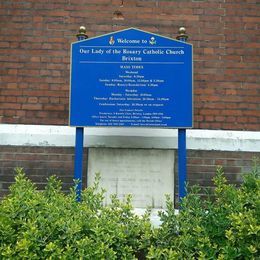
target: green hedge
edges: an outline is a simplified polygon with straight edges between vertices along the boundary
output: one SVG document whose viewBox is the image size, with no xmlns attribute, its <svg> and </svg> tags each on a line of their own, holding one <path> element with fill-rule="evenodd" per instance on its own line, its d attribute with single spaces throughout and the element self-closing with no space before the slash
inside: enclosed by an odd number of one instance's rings
<svg viewBox="0 0 260 260">
<path fill-rule="evenodd" d="M 214 182 L 216 187 L 214 193 L 215 199 L 200 199 L 198 188 L 194 187 L 187 197 L 182 202 L 180 213 L 176 215 L 171 201 L 167 197 L 167 211 L 161 214 L 162 224 L 160 228 L 152 228 L 149 219 L 149 210 L 142 218 L 133 214 L 130 195 L 122 203 L 114 195 L 111 205 L 103 206 L 104 192 L 98 188 L 99 177 L 97 177 L 95 184 L 83 191 L 81 203 L 76 202 L 76 196 L 75 189 L 71 189 L 70 194 L 64 194 L 61 190 L 62 183 L 54 177 L 50 178 L 44 191 L 37 191 L 35 186 L 25 175 L 21 169 L 17 169 L 16 183 L 10 187 L 10 194 L 0 202 L 0 259 L 125 259 L 259 259 L 260 233 L 260 189 L 259 168 L 256 164 L 251 173 L 244 176 L 243 184 L 238 188 L 232 185 L 227 184 L 221 168 L 218 169 Z"/>
<path fill-rule="evenodd" d="M 233 185 L 228 185 L 223 173 L 222 168 L 218 168 L 216 176 L 214 179 L 215 188 L 213 202 L 211 197 L 203 201 L 199 195 L 200 189 L 194 186 L 191 193 L 183 200 L 181 212 L 177 215 L 174 214 L 173 206 L 171 201 L 167 198 L 167 209 L 166 213 L 161 213 L 162 226 L 154 232 L 153 239 L 153 243 L 149 249 L 148 259 L 247 259 L 260 259 L 260 190 L 259 167 L 256 165 L 250 174 L 244 175 L 244 180 L 242 185 L 238 188 Z"/>
</svg>

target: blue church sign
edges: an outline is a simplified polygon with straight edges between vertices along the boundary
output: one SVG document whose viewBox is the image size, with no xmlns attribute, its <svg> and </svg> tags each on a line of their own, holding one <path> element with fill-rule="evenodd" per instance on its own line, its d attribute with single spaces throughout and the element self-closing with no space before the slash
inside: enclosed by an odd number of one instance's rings
<svg viewBox="0 0 260 260">
<path fill-rule="evenodd" d="M 128 29 L 73 43 L 71 50 L 71 75 L 70 98 L 70 125 L 81 127 L 88 126 L 99 127 L 146 127 L 169 128 L 191 128 L 193 123 L 192 72 L 192 45 L 187 43 L 136 29 Z"/>
</svg>

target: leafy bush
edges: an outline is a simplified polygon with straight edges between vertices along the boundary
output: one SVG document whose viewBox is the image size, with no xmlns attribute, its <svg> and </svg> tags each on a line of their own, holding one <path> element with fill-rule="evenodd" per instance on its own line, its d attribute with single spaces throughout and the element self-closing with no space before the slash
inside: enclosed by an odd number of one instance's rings
<svg viewBox="0 0 260 260">
<path fill-rule="evenodd" d="M 25 176 L 22 170 L 18 168 L 18 173 L 15 184 L 10 189 L 10 194 L 0 203 L 0 258 L 5 259 L 120 259 L 136 259 L 141 254 L 143 250 L 141 241 L 151 232 L 150 223 L 147 216 L 141 218 L 136 216 L 132 211 L 130 197 L 127 197 L 125 201 L 121 202 L 114 196 L 111 205 L 107 206 L 102 206 L 104 191 L 97 192 L 98 178 L 93 186 L 83 191 L 81 204 L 76 202 L 76 194 L 74 189 L 66 196 L 61 190 L 61 182 L 54 177 L 50 178 L 45 190 L 42 192 L 36 191 L 35 185 L 29 180 Z"/>
<path fill-rule="evenodd" d="M 258 165 L 256 164 L 251 174 L 245 175 L 243 184 L 238 188 L 233 185 L 228 185 L 223 173 L 222 168 L 218 168 L 216 177 L 214 178 L 215 190 L 215 199 L 213 202 L 211 199 L 203 200 L 199 197 L 199 189 L 195 187 L 189 195 L 183 199 L 180 211 L 178 215 L 174 215 L 174 209 L 171 201 L 167 197 L 167 208 L 166 213 L 161 213 L 162 225 L 155 233 L 153 245 L 149 248 L 148 259 L 260 259 L 260 181 L 259 176 L 260 174 Z"/>
<path fill-rule="evenodd" d="M 0 259 L 125 259 L 248 259 L 259 259 L 260 227 L 260 187 L 259 168 L 256 164 L 253 170 L 250 174 L 244 176 L 243 184 L 238 188 L 233 185 L 228 185 L 221 168 L 218 168 L 214 182 L 216 187 L 214 193 L 215 199 L 202 200 L 199 195 L 199 188 L 194 187 L 187 197 L 182 200 L 180 212 L 176 216 L 171 198 L 167 197 L 167 211 L 160 213 L 162 224 L 160 228 L 153 229 L 150 224 L 148 211 L 142 218 L 135 215 L 132 210 L 130 196 L 121 202 L 114 195 L 111 205 L 103 206 L 104 192 L 98 188 L 98 176 L 94 185 L 83 191 L 81 203 L 76 202 L 76 191 L 72 188 L 69 194 L 64 194 L 61 190 L 61 182 L 54 177 L 50 178 L 44 191 L 37 191 L 35 185 L 26 178 L 22 170 L 18 169 L 15 184 L 11 186 L 9 195 L 0 202 Z"/>
</svg>

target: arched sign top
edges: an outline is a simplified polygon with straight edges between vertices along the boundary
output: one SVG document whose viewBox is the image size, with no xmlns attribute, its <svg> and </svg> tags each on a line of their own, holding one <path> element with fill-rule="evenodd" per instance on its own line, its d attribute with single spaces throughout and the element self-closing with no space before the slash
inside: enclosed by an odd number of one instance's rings
<svg viewBox="0 0 260 260">
<path fill-rule="evenodd" d="M 70 126 L 132 127 L 182 128 L 192 128 L 193 116 L 192 85 L 192 45 L 187 43 L 178 41 L 170 38 L 147 32 L 134 28 L 127 29 L 72 43 L 71 50 L 71 75 L 70 98 Z"/>
<path fill-rule="evenodd" d="M 127 34 L 129 38 L 126 40 L 131 40 L 130 37 L 134 37 L 133 40 L 138 37 L 140 39 L 145 39 L 147 40 L 146 44 L 147 46 L 154 45 L 164 45 L 168 44 L 170 45 L 175 44 L 173 45 L 183 46 L 188 45 L 192 46 L 192 44 L 186 42 L 182 42 L 165 36 L 149 32 L 132 27 L 130 28 L 129 28 L 113 32 L 97 36 L 80 41 L 74 42 L 71 44 L 73 45 L 77 44 L 81 44 L 85 42 L 89 42 L 101 40 L 103 42 L 104 40 L 108 40 L 108 43 L 112 36 L 112 40 L 115 36 L 117 40 L 114 43 L 115 46 L 127 45 L 128 43 L 121 40 L 124 39 L 119 37 L 123 36 L 123 37 Z M 137 46 L 140 44 L 144 44 L 144 42 L 141 42 L 137 40 L 138 41 L 133 41 L 129 43 L 133 46 Z M 157 38 L 156 42 L 153 41 L 152 40 L 150 44 L 150 40 L 152 37 Z M 113 40 L 112 42 L 109 43 L 113 43 Z"/>
</svg>

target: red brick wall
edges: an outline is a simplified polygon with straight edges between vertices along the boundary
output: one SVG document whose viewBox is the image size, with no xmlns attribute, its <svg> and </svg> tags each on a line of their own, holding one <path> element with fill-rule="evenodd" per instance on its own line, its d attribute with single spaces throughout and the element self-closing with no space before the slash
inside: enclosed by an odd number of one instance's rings
<svg viewBox="0 0 260 260">
<path fill-rule="evenodd" d="M 0 2 L 0 123 L 50 124 L 62 125 L 68 123 L 69 83 L 69 53 L 70 43 L 75 40 L 75 35 L 80 25 L 85 25 L 89 36 L 94 36 L 131 26 L 175 38 L 179 27 L 184 25 L 189 35 L 189 40 L 194 46 L 194 100 L 195 128 L 218 129 L 259 130 L 260 122 L 259 53 L 260 43 L 259 38 L 260 6 L 258 0 L 227 0 L 193 1 L 173 0 L 169 1 L 141 0 L 125 0 L 124 7 L 120 8 L 126 19 L 122 21 L 112 20 L 112 13 L 119 8 L 121 0 L 55 0 L 51 1 L 41 0 L 34 1 L 30 0 L 6 0 Z"/>
<path fill-rule="evenodd" d="M 32 181 L 36 183 L 39 189 L 43 189 L 46 183 L 47 178 L 53 175 L 57 175 L 61 181 L 62 179 L 64 190 L 68 190 L 72 187 L 73 183 L 74 161 L 74 148 L 41 147 L 1 146 L 0 157 L 0 197 L 8 193 L 8 189 L 10 184 L 14 182 L 15 170 L 13 170 L 17 167 L 23 168 L 26 174 Z M 86 164 L 87 166 L 86 155 L 84 158 L 84 171 L 86 174 Z M 85 176 L 84 177 L 84 184 L 85 182 Z"/>
<path fill-rule="evenodd" d="M 63 182 L 64 186 L 64 190 L 68 190 L 73 184 L 73 175 L 74 169 L 73 165 L 74 153 L 74 148 L 48 147 L 31 147 L 1 146 L 0 155 L 0 197 L 1 197 L 8 192 L 8 188 L 14 181 L 14 167 L 22 167 L 30 179 L 35 182 L 40 189 L 41 189 L 45 186 L 47 177 L 54 175 L 58 176 Z M 212 188 L 212 182 L 211 180 L 214 176 L 216 171 L 216 167 L 220 165 L 224 167 L 225 175 L 230 182 L 236 184 L 240 184 L 242 174 L 250 171 L 252 164 L 253 157 L 260 157 L 260 153 L 244 152 L 202 151 L 188 150 L 187 167 L 187 179 L 190 185 L 198 184 L 204 187 Z M 84 152 L 83 187 L 86 183 L 87 161 L 87 149 Z M 176 179 L 175 184 L 175 194 L 177 195 L 178 191 L 177 170 L 177 165 L 175 165 L 175 175 Z M 177 158 L 175 158 L 175 162 L 177 163 Z"/>
<path fill-rule="evenodd" d="M 226 177 L 228 181 L 234 184 L 240 184 L 242 180 L 242 174 L 249 173 L 254 165 L 254 158 L 259 158 L 260 153 L 248 152 L 241 152 L 219 151 L 204 151 L 202 150 L 198 151 L 192 150 L 188 150 L 187 169 L 187 179 L 192 185 L 195 184 L 201 185 L 205 187 L 212 187 L 212 179 L 215 175 L 217 167 L 222 166 Z"/>
</svg>

